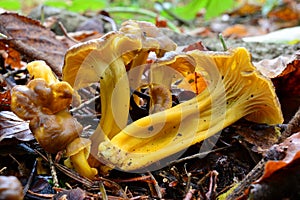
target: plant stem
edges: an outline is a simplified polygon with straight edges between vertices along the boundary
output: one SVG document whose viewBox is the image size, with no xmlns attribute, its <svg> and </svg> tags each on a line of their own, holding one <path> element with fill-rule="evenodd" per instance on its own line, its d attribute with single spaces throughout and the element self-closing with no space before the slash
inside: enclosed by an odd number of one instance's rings
<svg viewBox="0 0 300 200">
<path fill-rule="evenodd" d="M 219 36 L 219 38 L 223 47 L 223 50 L 226 51 L 228 50 L 227 46 L 223 37 L 222 33 L 220 33 Z"/>
</svg>

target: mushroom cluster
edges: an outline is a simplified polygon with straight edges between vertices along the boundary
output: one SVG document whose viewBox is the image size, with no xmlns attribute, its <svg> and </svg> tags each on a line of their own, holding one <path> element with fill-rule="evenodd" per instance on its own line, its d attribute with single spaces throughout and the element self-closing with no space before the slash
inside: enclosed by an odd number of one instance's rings
<svg viewBox="0 0 300 200">
<path fill-rule="evenodd" d="M 28 69 L 35 78 L 25 86 L 16 86 L 12 92 L 12 110 L 20 117 L 30 121 L 30 126 L 40 144 L 49 152 L 54 153 L 60 150 L 66 149 L 66 154 L 69 158 L 64 162 L 66 166 L 72 167 L 83 176 L 93 179 L 97 173 L 91 162 L 93 157 L 105 165 L 128 171 L 137 170 L 151 165 L 161 160 L 167 161 L 173 155 L 209 137 L 243 117 L 249 120 L 259 123 L 275 124 L 282 123 L 283 119 L 280 107 L 271 81 L 259 73 L 252 64 L 249 52 L 244 48 L 238 48 L 224 52 L 206 52 L 195 50 L 184 52 L 175 52 L 177 45 L 150 23 L 130 20 L 123 23 L 119 31 L 111 32 L 100 38 L 75 45 L 66 52 L 63 69 L 63 81 L 59 81 L 47 70 L 41 67 L 46 64 L 38 62 L 39 70 L 30 70 L 32 63 L 28 65 Z M 68 106 L 76 95 L 76 90 L 100 81 L 101 117 L 99 125 L 89 139 L 79 137 L 83 127 L 68 113 Z M 134 94 L 146 91 L 149 98 L 146 103 L 148 107 L 146 114 L 134 120 L 130 119 L 130 111 L 133 105 L 142 106 L 145 102 Z M 192 98 L 176 104 L 172 104 L 172 93 L 175 86 L 184 88 L 194 92 Z M 68 135 L 61 140 L 59 135 Z M 58 145 L 58 141 L 63 141 L 64 145 Z M 195 82 L 190 83 L 191 76 Z M 52 143 L 46 145 L 46 140 Z M 81 148 L 74 148 L 80 144 Z"/>
<path fill-rule="evenodd" d="M 68 110 L 74 96 L 77 97 L 77 93 L 73 89 L 67 82 L 59 81 L 55 76 L 48 65 L 43 61 L 35 61 L 28 64 L 27 67 L 29 73 L 33 79 L 29 81 L 27 85 L 17 85 L 12 90 L 11 105 L 11 109 L 16 115 L 25 120 L 30 120 L 29 126 L 36 139 L 44 150 L 49 153 L 56 153 L 63 150 L 68 149 L 67 154 L 70 158 L 69 166 L 73 165 L 76 170 L 83 171 L 82 175 L 92 179 L 97 173 L 96 169 L 90 168 L 85 157 L 81 155 L 90 149 L 90 143 L 87 143 L 84 138 L 79 138 L 82 131 L 82 126 L 77 120 L 72 117 Z"/>
<path fill-rule="evenodd" d="M 91 137 L 93 154 L 103 163 L 127 171 L 136 170 L 145 167 L 179 152 L 194 144 L 203 140 L 215 134 L 219 131 L 243 117 L 254 122 L 273 124 L 282 123 L 283 119 L 279 103 L 276 96 L 272 82 L 260 74 L 252 64 L 249 52 L 244 48 L 238 48 L 221 53 L 211 52 L 204 52 L 197 50 L 178 53 L 174 52 L 176 45 L 159 31 L 155 26 L 149 23 L 130 20 L 124 23 L 119 31 L 110 33 L 99 39 L 94 40 L 71 47 L 66 53 L 63 71 L 63 80 L 69 82 L 74 89 L 78 89 L 96 81 L 100 81 L 101 105 L 101 119 L 99 125 Z M 183 81 L 192 74 L 200 76 L 201 85 L 194 98 L 172 107 L 169 103 L 172 86 L 177 81 Z M 139 91 L 144 87 L 149 88 L 150 102 L 151 107 L 148 115 L 128 124 L 128 113 L 130 109 L 130 96 L 133 95 L 132 91 Z M 146 61 L 151 51 L 156 57 L 149 65 Z M 143 75 L 147 71 L 149 76 L 144 80 Z"/>
</svg>

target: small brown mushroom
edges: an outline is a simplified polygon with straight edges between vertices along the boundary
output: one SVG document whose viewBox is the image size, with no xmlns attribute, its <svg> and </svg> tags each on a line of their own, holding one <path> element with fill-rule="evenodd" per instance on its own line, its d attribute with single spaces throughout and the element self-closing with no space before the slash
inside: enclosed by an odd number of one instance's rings
<svg viewBox="0 0 300 200">
<path fill-rule="evenodd" d="M 14 176 L 0 176 L 0 199 L 7 200 L 22 200 L 23 198 L 23 189 L 21 184 L 19 180 Z"/>
<path fill-rule="evenodd" d="M 70 143 L 75 139 L 79 137 L 82 132 L 82 125 L 75 119 L 71 115 L 67 110 L 63 110 L 55 114 L 48 115 L 40 113 L 30 121 L 30 128 L 34 135 L 36 139 L 43 149 L 49 153 L 57 153 L 57 152 L 65 149 L 69 143 Z"/>
<path fill-rule="evenodd" d="M 18 85 L 11 90 L 11 109 L 16 115 L 25 120 L 30 120 L 30 128 L 40 145 L 49 153 L 55 153 L 65 148 L 67 144 L 71 142 L 81 134 L 82 130 L 82 126 L 70 114 L 67 110 L 71 103 L 74 91 L 70 85 L 66 82 L 62 82 L 58 81 L 48 66 L 42 61 L 35 61 L 28 64 L 28 70 L 33 78 L 26 86 Z"/>
</svg>

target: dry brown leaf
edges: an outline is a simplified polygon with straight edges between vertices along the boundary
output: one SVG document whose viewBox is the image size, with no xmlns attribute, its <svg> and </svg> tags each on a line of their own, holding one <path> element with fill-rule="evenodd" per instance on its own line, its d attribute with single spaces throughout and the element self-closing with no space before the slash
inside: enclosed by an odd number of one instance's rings
<svg viewBox="0 0 300 200">
<path fill-rule="evenodd" d="M 252 36 L 264 34 L 266 33 L 262 28 L 258 26 L 248 25 L 238 24 L 236 24 L 226 28 L 222 33 L 223 36 L 226 37 L 236 38 L 240 38 L 248 36 Z"/>
<path fill-rule="evenodd" d="M 182 50 L 184 52 L 195 50 L 198 49 L 196 50 L 204 51 L 208 51 L 208 50 L 205 45 L 204 45 L 202 41 L 198 41 L 200 42 L 196 42 L 194 43 L 189 45 Z"/>
<path fill-rule="evenodd" d="M 295 20 L 298 21 L 300 16 L 299 11 L 294 5 L 290 4 L 286 4 L 286 5 L 277 8 L 273 10 L 269 13 L 268 12 L 268 17 L 273 19 L 274 20 L 291 21 Z"/>
<path fill-rule="evenodd" d="M 284 158 L 282 160 L 274 161 L 276 160 L 271 160 L 267 162 L 265 166 L 265 170 L 263 175 L 257 182 L 257 183 L 261 182 L 269 177 L 277 171 L 287 166 L 293 162 L 300 158 L 300 132 L 294 134 L 288 138 L 283 142 L 277 145 L 272 146 L 276 152 L 285 154 Z"/>
<path fill-rule="evenodd" d="M 7 138 L 15 138 L 21 141 L 29 141 L 34 139 L 34 137 L 29 128 L 29 123 L 26 122 L 16 116 L 13 112 L 7 111 L 1 111 L 0 114 L 0 141 Z"/>
<path fill-rule="evenodd" d="M 12 48 L 11 48 L 4 43 L 2 42 L 0 42 L 0 52 L 1 50 L 4 51 L 6 54 L 5 58 L 4 56 L 5 62 L 5 66 L 9 65 L 13 68 L 20 68 L 22 67 L 21 62 L 21 58 L 20 53 Z"/>
<path fill-rule="evenodd" d="M 275 86 L 277 95 L 280 101 L 285 120 L 287 123 L 299 107 L 300 103 L 300 86 L 299 82 L 300 76 L 300 50 L 293 55 L 291 56 L 280 56 L 274 59 L 268 60 L 270 59 L 263 60 L 255 64 L 258 70 L 264 75 L 270 78 Z"/>
<path fill-rule="evenodd" d="M 61 42 L 55 38 L 56 35 L 52 32 L 44 27 L 37 21 L 24 16 L 19 15 L 15 13 L 4 13 L 0 15 L 0 32 L 8 36 L 8 39 L 2 41 L 26 56 L 30 59 L 34 60 L 35 59 L 42 60 L 46 61 L 55 73 L 59 76 L 61 76 L 61 67 L 62 69 L 64 55 L 67 49 L 67 47 Z"/>
<path fill-rule="evenodd" d="M 300 51 L 299 51 L 293 56 L 293 60 L 287 64 L 286 68 L 284 69 L 280 75 L 275 78 L 272 79 L 277 91 L 282 94 L 286 94 L 296 96 L 300 96 L 300 86 L 299 82 L 300 76 Z"/>
<path fill-rule="evenodd" d="M 237 2 L 242 2 L 240 6 L 232 12 L 229 14 L 234 15 L 243 16 L 253 14 L 259 12 L 261 9 L 261 5 L 258 4 L 260 3 L 253 3 L 246 1 L 239 1 Z"/>
</svg>

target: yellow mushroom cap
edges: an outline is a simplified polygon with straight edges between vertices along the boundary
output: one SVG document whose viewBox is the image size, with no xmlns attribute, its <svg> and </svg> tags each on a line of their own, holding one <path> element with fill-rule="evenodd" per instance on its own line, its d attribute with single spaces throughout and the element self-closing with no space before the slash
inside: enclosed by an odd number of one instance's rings
<svg viewBox="0 0 300 200">
<path fill-rule="evenodd" d="M 78 153 L 82 150 L 86 150 L 85 151 L 87 154 L 87 156 L 90 150 L 91 140 L 86 138 L 77 138 L 75 139 L 67 146 L 66 151 L 66 156 L 69 157 L 74 155 Z"/>
</svg>

